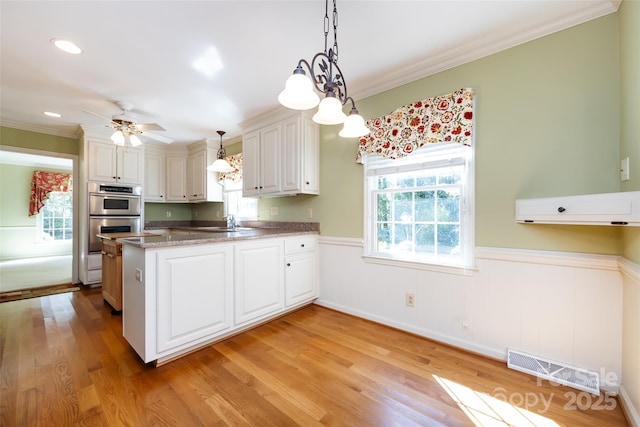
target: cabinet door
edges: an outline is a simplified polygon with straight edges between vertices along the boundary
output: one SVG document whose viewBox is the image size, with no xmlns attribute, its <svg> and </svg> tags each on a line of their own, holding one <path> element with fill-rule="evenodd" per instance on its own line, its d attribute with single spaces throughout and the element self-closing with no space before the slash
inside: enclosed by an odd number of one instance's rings
<svg viewBox="0 0 640 427">
<path fill-rule="evenodd" d="M 109 303 L 116 311 L 122 310 L 122 245 L 110 240 L 103 240 L 102 245 L 102 291 L 103 299 Z"/>
<path fill-rule="evenodd" d="M 263 317 L 282 309 L 284 305 L 284 295 L 283 240 L 274 240 L 249 242 L 235 245 L 235 323 L 240 324 Z"/>
<path fill-rule="evenodd" d="M 190 247 L 158 252 L 157 263 L 158 274 L 157 285 L 157 349 L 158 353 L 184 345 L 196 344 L 200 340 L 211 339 L 213 335 L 223 332 L 232 327 L 233 245 L 217 245 L 213 249 L 211 244 L 198 247 Z"/>
<path fill-rule="evenodd" d="M 242 145 L 243 155 L 243 163 L 242 167 L 243 181 L 243 197 L 257 196 L 260 192 L 259 172 L 260 152 L 259 148 L 260 146 L 260 135 L 258 131 L 245 134 L 243 137 Z"/>
<path fill-rule="evenodd" d="M 117 181 L 123 183 L 138 184 L 142 184 L 143 180 L 144 162 L 143 151 L 137 148 L 127 147 L 117 147 L 117 161 L 116 165 Z"/>
<path fill-rule="evenodd" d="M 281 192 L 281 160 L 282 156 L 281 145 L 281 128 L 280 124 L 265 127 L 260 133 L 260 170 L 261 194 L 272 194 Z"/>
<path fill-rule="evenodd" d="M 282 122 L 282 137 L 281 160 L 282 192 L 300 192 L 302 187 L 301 184 L 301 162 L 302 156 L 301 149 L 300 120 L 298 116 Z"/>
<path fill-rule="evenodd" d="M 187 158 L 183 156 L 178 157 L 168 156 L 166 164 L 167 170 L 167 179 L 166 183 L 167 189 L 167 201 L 176 202 L 187 202 Z"/>
<path fill-rule="evenodd" d="M 317 297 L 316 274 L 316 261 L 315 252 L 306 252 L 287 256 L 285 262 L 285 284 L 286 294 L 285 305 L 288 307 L 300 303 L 311 300 Z"/>
<path fill-rule="evenodd" d="M 302 119 L 303 123 L 302 128 L 303 152 L 302 161 L 303 163 L 302 192 L 306 194 L 319 194 L 319 132 L 318 125 L 313 122 L 311 118 L 305 116 Z"/>
<path fill-rule="evenodd" d="M 197 152 L 189 156 L 188 163 L 188 174 L 189 178 L 187 182 L 188 197 L 189 201 L 200 201 L 205 200 L 206 161 L 206 151 Z"/>
<path fill-rule="evenodd" d="M 116 166 L 117 162 L 116 150 L 116 146 L 112 144 L 97 142 L 93 141 L 89 141 L 88 177 L 90 181 L 111 182 L 116 182 L 117 180 Z"/>
<path fill-rule="evenodd" d="M 165 159 L 164 155 L 157 153 L 147 153 L 145 157 L 145 180 L 143 189 L 144 191 L 144 200 L 147 202 L 161 202 L 165 201 Z"/>
</svg>

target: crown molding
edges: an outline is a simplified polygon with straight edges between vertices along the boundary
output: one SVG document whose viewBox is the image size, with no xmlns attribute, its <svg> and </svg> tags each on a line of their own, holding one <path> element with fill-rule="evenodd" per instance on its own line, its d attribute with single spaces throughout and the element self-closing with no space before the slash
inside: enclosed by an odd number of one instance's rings
<svg viewBox="0 0 640 427">
<path fill-rule="evenodd" d="M 69 126 L 73 129 L 63 129 L 57 128 L 24 123 L 7 120 L 0 120 L 0 126 L 3 127 L 11 128 L 45 134 L 69 138 L 75 139 L 79 138 L 77 133 L 80 126 L 74 125 Z"/>
</svg>

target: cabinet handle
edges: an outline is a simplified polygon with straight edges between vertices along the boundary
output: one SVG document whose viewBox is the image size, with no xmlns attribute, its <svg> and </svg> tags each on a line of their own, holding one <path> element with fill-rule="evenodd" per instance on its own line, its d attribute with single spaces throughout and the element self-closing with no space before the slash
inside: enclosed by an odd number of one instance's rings
<svg viewBox="0 0 640 427">
<path fill-rule="evenodd" d="M 112 179 L 116 179 L 116 176 L 112 176 Z"/>
<path fill-rule="evenodd" d="M 306 181 L 306 185 L 309 185 L 311 183 L 308 181 Z"/>
<path fill-rule="evenodd" d="M 291 264 L 289 263 L 288 263 L 286 264 L 288 268 Z"/>
<path fill-rule="evenodd" d="M 557 211 L 560 213 L 562 213 L 566 211 L 566 209 L 565 208 L 561 206 L 562 207 L 558 207 Z"/>
<path fill-rule="evenodd" d="M 305 244 L 301 244 L 301 247 L 305 247 Z"/>
<path fill-rule="evenodd" d="M 259 188 L 257 186 L 253 188 L 256 190 Z"/>
</svg>

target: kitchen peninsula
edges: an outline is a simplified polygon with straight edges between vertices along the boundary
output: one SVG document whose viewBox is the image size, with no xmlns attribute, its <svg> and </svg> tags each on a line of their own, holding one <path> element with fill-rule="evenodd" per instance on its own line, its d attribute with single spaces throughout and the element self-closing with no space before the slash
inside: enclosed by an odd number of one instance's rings
<svg viewBox="0 0 640 427">
<path fill-rule="evenodd" d="M 311 303 L 318 296 L 317 241 L 320 226 L 316 223 L 251 223 L 251 227 L 174 227 L 160 231 L 158 235 L 117 239 L 123 246 L 123 335 L 145 363 L 154 362 L 158 365 Z"/>
</svg>

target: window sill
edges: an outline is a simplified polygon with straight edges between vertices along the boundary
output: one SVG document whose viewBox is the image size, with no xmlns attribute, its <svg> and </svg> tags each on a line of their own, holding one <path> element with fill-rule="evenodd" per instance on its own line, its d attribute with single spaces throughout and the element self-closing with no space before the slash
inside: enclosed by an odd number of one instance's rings
<svg viewBox="0 0 640 427">
<path fill-rule="evenodd" d="M 398 267 L 407 268 L 451 274 L 470 276 L 479 271 L 476 267 L 466 267 L 450 265 L 436 264 L 395 259 L 378 257 L 369 255 L 363 255 L 362 257 L 365 262 L 370 263 Z"/>
</svg>

